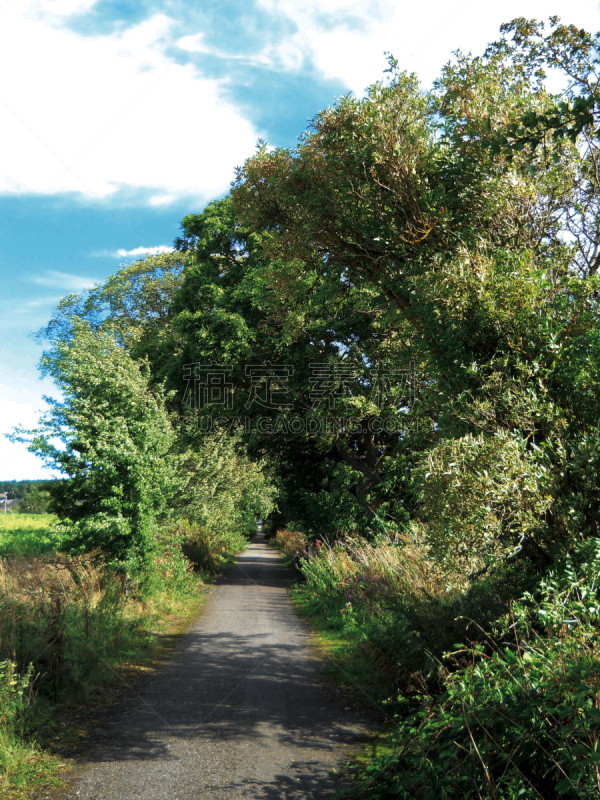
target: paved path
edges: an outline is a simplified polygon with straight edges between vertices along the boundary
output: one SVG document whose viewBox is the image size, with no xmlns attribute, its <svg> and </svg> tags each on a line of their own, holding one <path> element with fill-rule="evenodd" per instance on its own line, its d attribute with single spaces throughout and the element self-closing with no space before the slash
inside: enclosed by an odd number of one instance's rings
<svg viewBox="0 0 600 800">
<path fill-rule="evenodd" d="M 74 800 L 231 800 L 236 797 L 251 800 L 306 800 L 330 797 L 340 786 L 340 778 L 331 772 L 345 763 L 365 728 L 357 712 L 346 709 L 326 691 L 319 677 L 320 665 L 309 648 L 307 630 L 293 610 L 285 589 L 295 578 L 259 535 L 214 589 L 194 629 L 184 636 L 168 665 L 105 727 L 84 770 L 68 796 Z"/>
</svg>

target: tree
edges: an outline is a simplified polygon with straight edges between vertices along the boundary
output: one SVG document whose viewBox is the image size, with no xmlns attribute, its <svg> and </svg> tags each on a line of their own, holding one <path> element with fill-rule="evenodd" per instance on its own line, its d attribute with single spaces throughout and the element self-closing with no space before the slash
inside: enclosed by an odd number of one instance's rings
<svg viewBox="0 0 600 800">
<path fill-rule="evenodd" d="M 134 358 L 144 358 L 148 353 L 152 364 L 168 364 L 170 353 L 177 349 L 177 343 L 168 338 L 173 332 L 170 322 L 172 301 L 181 283 L 186 254 L 177 252 L 144 258 L 122 268 L 103 283 L 82 293 L 68 295 L 60 302 L 48 325 L 37 333 L 38 338 L 49 345 L 42 367 L 54 364 L 56 346 L 71 340 L 78 328 L 79 320 L 85 320 L 92 330 L 109 333 L 119 345 Z"/>
<path fill-rule="evenodd" d="M 118 567 L 139 578 L 148 572 L 153 549 L 157 522 L 166 512 L 168 501 L 175 488 L 173 466 L 169 454 L 173 441 L 173 431 L 165 410 L 165 398 L 160 390 L 149 391 L 149 369 L 141 362 L 134 362 L 108 333 L 92 331 L 86 323 L 73 321 L 73 335 L 69 340 L 57 343 L 52 357 L 45 356 L 44 367 L 51 374 L 64 396 L 63 403 L 48 399 L 50 408 L 34 432 L 18 431 L 15 435 L 30 442 L 28 450 L 41 456 L 51 468 L 57 469 L 69 479 L 58 486 L 54 493 L 53 508 L 71 535 L 70 548 L 74 550 L 100 550 Z"/>
<path fill-rule="evenodd" d="M 546 110 L 553 99 L 512 54 L 499 47 L 480 59 L 459 55 L 445 69 L 429 99 L 420 92 L 413 78 L 393 72 L 390 82 L 373 86 L 364 100 L 347 97 L 319 114 L 294 150 L 260 151 L 240 169 L 232 197 L 241 225 L 269 233 L 263 240 L 263 257 L 270 256 L 276 275 L 288 288 L 317 267 L 336 285 L 342 279 L 352 293 L 372 293 L 387 304 L 386 324 L 396 335 L 395 359 L 414 352 L 427 380 L 417 411 L 431 422 L 433 434 L 427 442 L 406 441 L 405 451 L 413 445 L 422 468 L 424 502 L 419 513 L 441 558 L 456 559 L 462 551 L 475 564 L 486 556 L 520 553 L 535 561 L 559 552 L 577 537 L 597 534 L 598 524 L 596 478 L 599 468 L 593 392 L 599 378 L 597 278 L 594 262 L 583 250 L 594 242 L 592 213 L 598 198 L 597 186 L 581 167 L 577 149 L 561 140 L 547 142 L 551 159 L 534 174 L 526 158 L 518 153 L 511 159 L 489 147 L 489 128 L 508 127 L 524 115 Z M 440 509 L 450 509 L 456 523 L 452 537 L 441 531 Z M 511 477 L 507 481 L 486 466 L 494 462 L 500 452 Z M 572 226 L 585 217 L 588 221 L 573 243 Z M 507 514 L 510 481 L 519 491 Z M 484 496 L 490 497 L 486 514 L 479 513 Z"/>
<path fill-rule="evenodd" d="M 47 513 L 51 502 L 51 493 L 35 485 L 24 496 L 22 503 L 19 505 L 18 510 L 21 513 L 42 514 Z"/>
<path fill-rule="evenodd" d="M 269 459 L 277 477 L 287 521 L 330 536 L 342 530 L 372 531 L 382 513 L 404 520 L 402 488 L 406 474 L 396 463 L 402 445 L 397 434 L 369 424 L 384 416 L 394 418 L 399 427 L 409 424 L 392 396 L 378 406 L 373 397 L 381 362 L 403 374 L 397 379 L 406 383 L 411 354 L 402 349 L 398 361 L 388 323 L 390 315 L 380 295 L 374 291 L 357 291 L 340 275 L 320 263 L 285 265 L 269 256 L 269 232 L 236 223 L 230 197 L 182 220 L 183 236 L 177 242 L 190 255 L 181 287 L 173 302 L 172 316 L 176 339 L 183 344 L 169 377 L 169 388 L 181 392 L 185 365 L 190 373 L 190 399 L 194 392 L 193 365 L 228 364 L 232 395 L 230 408 L 207 399 L 201 412 L 207 419 L 218 417 L 240 426 L 250 453 Z M 269 364 L 285 373 L 282 383 L 268 383 Z M 289 432 L 289 426 L 309 419 L 313 428 Z M 314 378 L 315 365 L 334 378 Z M 314 382 L 326 387 L 318 398 Z"/>
<path fill-rule="evenodd" d="M 168 461 L 176 476 L 174 491 L 165 495 L 170 521 L 184 518 L 219 537 L 242 536 L 253 532 L 252 523 L 258 514 L 264 516 L 273 508 L 274 490 L 262 463 L 248 459 L 238 437 L 222 436 L 194 437 L 189 428 L 186 407 L 182 402 L 183 370 L 181 366 L 182 339 L 174 320 L 174 297 L 183 280 L 182 270 L 188 258 L 186 253 L 178 252 L 141 260 L 120 270 L 104 283 L 80 295 L 70 295 L 61 302 L 54 316 L 39 336 L 50 344 L 41 366 L 62 385 L 65 357 L 76 342 L 79 349 L 82 330 L 109 348 L 108 352 L 124 367 L 120 374 L 114 371 L 110 391 L 122 397 L 115 407 L 126 415 L 126 408 L 119 405 L 130 393 L 128 385 L 138 372 L 141 377 L 140 396 L 154 397 L 160 406 L 158 422 L 168 409 L 173 426 Z M 75 503 L 80 524 L 95 512 L 95 506 L 77 498 L 78 482 L 70 480 L 62 489 L 55 505 L 71 509 Z M 73 391 L 89 392 L 88 377 L 78 373 L 70 376 Z M 173 381 L 176 391 L 163 396 L 161 376 L 174 374 L 178 377 Z M 149 425 L 146 434 L 151 442 L 154 435 Z M 72 509 L 66 516 L 75 519 Z M 92 496 L 98 487 L 91 487 Z"/>
</svg>

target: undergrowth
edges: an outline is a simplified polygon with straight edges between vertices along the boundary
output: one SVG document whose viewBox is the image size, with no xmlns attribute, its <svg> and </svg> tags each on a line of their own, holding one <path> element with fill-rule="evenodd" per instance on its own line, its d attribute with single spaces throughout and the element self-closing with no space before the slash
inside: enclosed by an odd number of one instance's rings
<svg viewBox="0 0 600 800">
<path fill-rule="evenodd" d="M 48 549 L 42 541 L 42 552 L 34 553 L 32 548 L 6 548 L 0 558 L 0 797 L 21 800 L 59 781 L 63 765 L 59 754 L 69 750 L 60 743 L 69 738 L 69 723 L 77 718 L 79 709 L 99 696 L 121 691 L 124 675 L 134 676 L 153 666 L 173 637 L 169 635 L 198 610 L 205 586 L 246 542 L 244 538 L 211 545 L 203 531 L 187 524 L 163 530 L 156 542 L 153 570 L 141 593 L 123 572 L 109 569 L 98 552 L 75 557 Z M 58 716 L 67 729 L 57 727 Z"/>
<path fill-rule="evenodd" d="M 369 544 L 348 540 L 315 548 L 315 557 L 301 563 L 305 581 L 293 590 L 295 602 L 318 628 L 339 664 L 338 677 L 349 686 L 356 699 L 386 710 L 390 723 L 387 735 L 354 768 L 353 798 L 512 798 L 593 797 L 600 793 L 600 753 L 598 748 L 600 667 L 595 655 L 600 628 L 600 540 L 589 541 L 543 577 L 519 564 L 506 565 L 470 582 L 439 572 L 423 547 L 408 538 L 394 542 L 385 539 Z"/>
</svg>

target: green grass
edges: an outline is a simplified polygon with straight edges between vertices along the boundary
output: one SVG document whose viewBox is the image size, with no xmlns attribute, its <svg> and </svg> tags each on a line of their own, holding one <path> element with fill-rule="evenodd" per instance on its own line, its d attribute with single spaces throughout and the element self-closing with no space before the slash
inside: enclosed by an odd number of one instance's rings
<svg viewBox="0 0 600 800">
<path fill-rule="evenodd" d="M 26 800 L 44 793 L 63 781 L 63 773 L 73 765 L 72 758 L 84 753 L 93 733 L 96 715 L 153 672 L 168 656 L 172 647 L 199 612 L 208 590 L 206 579 L 197 574 L 184 576 L 184 582 L 172 573 L 171 564 L 162 564 L 166 572 L 163 587 L 144 599 L 126 598 L 121 594 L 119 578 L 97 574 L 91 565 L 77 573 L 75 581 L 70 583 L 65 569 L 53 570 L 45 555 L 44 559 L 6 559 L 3 577 L 9 589 L 0 599 L 0 666 L 3 659 L 14 664 L 18 676 L 25 676 L 28 664 L 33 663 L 33 690 L 23 712 L 15 713 L 9 720 L 3 712 L 2 675 L 0 671 L 0 797 L 10 800 Z M 53 644 L 46 646 L 48 627 L 60 635 Z M 49 652 L 58 655 L 51 675 L 48 668 Z M 8 674 L 4 688 L 9 697 L 13 681 Z"/>
<path fill-rule="evenodd" d="M 314 634 L 314 641 L 327 664 L 326 673 L 339 682 L 353 702 L 383 717 L 390 717 L 390 712 L 387 702 L 394 689 L 378 658 L 360 630 L 349 628 L 346 619 L 346 603 L 342 600 L 331 600 L 326 606 L 317 604 L 306 586 L 300 584 L 293 587 L 290 593 L 293 602 L 297 610 L 305 620 Z"/>
<path fill-rule="evenodd" d="M 123 595 L 121 577 L 84 556 L 75 558 L 53 552 L 53 545 L 61 544 L 59 535 L 52 532 L 54 516 L 9 514 L 0 516 L 0 797 L 4 800 L 25 800 L 43 795 L 62 783 L 75 758 L 85 755 L 93 738 L 97 719 L 138 681 L 146 680 L 169 656 L 172 648 L 197 615 L 218 572 L 235 558 L 232 549 L 241 549 L 246 539 L 227 540 L 227 546 L 209 558 L 209 571 L 181 554 L 177 532 L 165 531 L 159 540 L 151 592 L 143 596 Z M 5 662 L 4 694 L 10 698 L 14 693 L 14 675 L 25 676 L 30 663 L 33 667 L 32 691 L 25 692 L 29 701 L 9 718 L 5 715 L 1 666 Z M 190 554 L 203 557 L 207 555 L 195 539 L 198 551 Z M 9 557 L 18 552 L 23 558 Z"/>
<path fill-rule="evenodd" d="M 50 553 L 59 550 L 63 536 L 52 529 L 58 518 L 51 514 L 0 513 L 0 556 L 17 554 L 26 555 Z"/>
</svg>

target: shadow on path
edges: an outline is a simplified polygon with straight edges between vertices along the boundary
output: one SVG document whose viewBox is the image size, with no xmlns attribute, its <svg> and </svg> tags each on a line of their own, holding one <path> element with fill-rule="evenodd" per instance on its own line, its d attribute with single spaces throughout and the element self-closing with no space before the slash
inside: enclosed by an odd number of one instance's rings
<svg viewBox="0 0 600 800">
<path fill-rule="evenodd" d="M 75 800 L 117 800 L 167 798 L 171 800 L 250 798 L 257 800 L 326 798 L 342 787 L 341 778 L 332 770 L 341 768 L 364 733 L 364 722 L 356 712 L 342 707 L 322 686 L 318 664 L 311 652 L 306 629 L 293 610 L 285 589 L 296 578 L 259 536 L 218 583 L 194 629 L 182 638 L 167 666 L 151 682 L 95 734 L 95 747 L 88 757 L 88 766 L 68 795 Z"/>
</svg>

